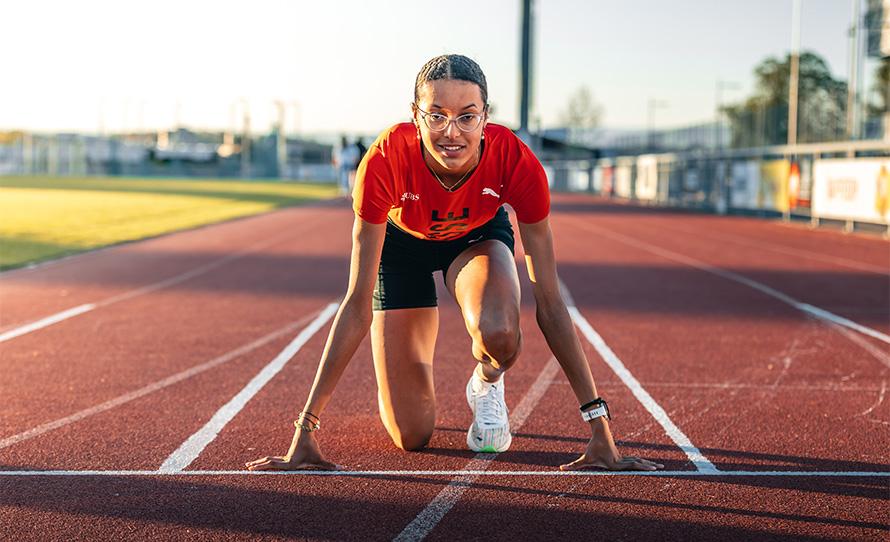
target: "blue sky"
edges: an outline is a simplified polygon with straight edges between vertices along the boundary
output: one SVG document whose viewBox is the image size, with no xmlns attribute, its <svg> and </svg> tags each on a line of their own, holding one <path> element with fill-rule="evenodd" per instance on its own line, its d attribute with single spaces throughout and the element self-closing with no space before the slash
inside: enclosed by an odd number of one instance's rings
<svg viewBox="0 0 890 542">
<path fill-rule="evenodd" d="M 318 1 L 255 0 L 251 2 L 164 0 L 137 2 L 32 0 L 5 4 L 0 24 L 4 83 L 0 88 L 0 129 L 63 130 L 88 132 L 167 128 L 178 122 L 192 128 L 223 129 L 231 125 L 233 116 L 248 102 L 254 131 L 267 131 L 275 115 L 275 99 L 288 103 L 287 127 L 306 133 L 374 133 L 407 117 L 416 72 L 429 57 L 455 51 L 475 58 L 486 72 L 496 120 L 514 127 L 518 122 L 520 0 L 452 0 L 446 3 L 422 0 Z M 791 40 L 791 0 L 538 0 L 536 4 L 534 114 L 545 127 L 555 125 L 571 93 L 586 84 L 604 109 L 603 125 L 617 129 L 645 126 L 648 100 L 654 97 L 667 105 L 657 110 L 656 125 L 663 128 L 713 119 L 717 79 L 736 82 L 740 89 L 724 91 L 724 101 L 743 98 L 753 86 L 752 68 L 765 57 L 787 55 Z M 835 76 L 846 79 L 848 71 L 848 30 L 852 11 L 850 0 L 802 0 L 801 46 L 824 56 Z"/>
</svg>

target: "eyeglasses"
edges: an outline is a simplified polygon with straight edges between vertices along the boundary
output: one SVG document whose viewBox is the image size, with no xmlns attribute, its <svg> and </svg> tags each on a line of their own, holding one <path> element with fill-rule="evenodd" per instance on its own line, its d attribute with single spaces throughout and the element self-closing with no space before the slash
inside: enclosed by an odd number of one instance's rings
<svg viewBox="0 0 890 542">
<path fill-rule="evenodd" d="M 453 121 L 459 129 L 464 132 L 471 132 L 477 129 L 480 125 L 483 118 L 482 114 L 467 113 L 459 116 L 453 119 L 445 115 L 438 113 L 433 113 L 422 110 L 415 103 L 415 106 L 420 113 L 425 123 L 432 132 L 444 132 Z"/>
</svg>

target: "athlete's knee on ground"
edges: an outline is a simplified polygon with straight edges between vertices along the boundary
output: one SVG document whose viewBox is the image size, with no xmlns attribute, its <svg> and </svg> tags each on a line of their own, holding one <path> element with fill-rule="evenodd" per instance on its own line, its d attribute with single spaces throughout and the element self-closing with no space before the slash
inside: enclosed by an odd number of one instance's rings
<svg viewBox="0 0 890 542">
<path fill-rule="evenodd" d="M 419 409 L 425 412 L 416 411 L 401 415 L 397 415 L 392 408 L 386 408 L 383 402 L 379 397 L 381 419 L 391 439 L 397 447 L 406 451 L 416 451 L 425 447 L 431 438 L 435 423 L 435 407 Z"/>
<path fill-rule="evenodd" d="M 416 431 L 399 432 L 394 434 L 392 432 L 390 435 L 395 445 L 399 448 L 406 451 L 418 451 L 423 449 L 429 442 L 431 438 L 433 430 L 430 428 Z"/>
</svg>

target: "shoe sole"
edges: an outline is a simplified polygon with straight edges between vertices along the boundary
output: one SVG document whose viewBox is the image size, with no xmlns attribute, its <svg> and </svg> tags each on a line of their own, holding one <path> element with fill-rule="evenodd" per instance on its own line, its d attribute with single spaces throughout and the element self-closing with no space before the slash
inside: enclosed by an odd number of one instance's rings
<svg viewBox="0 0 890 542">
<path fill-rule="evenodd" d="M 497 447 L 490 445 L 482 447 L 475 446 L 472 430 L 473 426 L 471 424 L 471 428 L 468 430 L 466 442 L 470 450 L 479 453 L 500 453 L 508 450 L 512 442 L 512 434 L 508 433 L 508 437 L 505 443 L 501 446 Z"/>
</svg>

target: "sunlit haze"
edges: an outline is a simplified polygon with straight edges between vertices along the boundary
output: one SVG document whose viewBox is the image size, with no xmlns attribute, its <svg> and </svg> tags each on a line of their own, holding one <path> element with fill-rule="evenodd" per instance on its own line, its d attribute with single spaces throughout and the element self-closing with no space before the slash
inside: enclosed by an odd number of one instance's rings
<svg viewBox="0 0 890 542">
<path fill-rule="evenodd" d="M 309 133 L 373 133 L 407 117 L 415 74 L 426 60 L 441 53 L 459 52 L 478 60 L 486 74 L 496 122 L 518 126 L 520 0 L 453 0 L 447 3 L 412 0 L 311 2 L 260 0 L 250 2 L 190 1 L 114 2 L 101 0 L 8 2 L 0 22 L 4 54 L 3 83 L 0 87 L 0 128 L 46 131 L 116 132 L 185 126 L 196 129 L 228 129 L 247 100 L 253 132 L 266 132 L 275 118 L 275 99 L 287 103 L 287 131 Z M 753 67 L 767 56 L 785 56 L 791 44 L 791 0 L 702 0 L 613 2 L 572 0 L 540 0 L 535 4 L 533 116 L 544 126 L 555 126 L 571 92 L 586 84 L 604 110 L 603 125 L 627 129 L 646 125 L 647 102 L 651 97 L 667 104 L 657 110 L 657 125 L 666 127 L 710 120 L 714 117 L 716 81 L 736 82 L 740 88 L 724 91 L 724 101 L 740 100 L 751 89 Z M 848 68 L 848 31 L 852 9 L 848 0 L 803 0 L 801 47 L 823 55 L 835 76 L 846 80 Z"/>
</svg>

